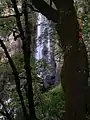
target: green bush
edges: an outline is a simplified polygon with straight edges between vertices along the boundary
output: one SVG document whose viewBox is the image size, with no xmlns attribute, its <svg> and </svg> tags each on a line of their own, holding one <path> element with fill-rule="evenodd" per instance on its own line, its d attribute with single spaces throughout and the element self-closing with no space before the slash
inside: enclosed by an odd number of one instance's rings
<svg viewBox="0 0 90 120">
<path fill-rule="evenodd" d="M 43 120 L 60 120 L 58 119 L 63 120 L 63 116 L 65 112 L 65 104 L 64 97 L 64 93 L 62 89 L 61 85 L 59 85 L 57 86 L 51 90 L 50 89 L 47 93 L 41 94 L 38 94 L 37 97 L 39 97 L 39 95 L 40 95 L 40 99 L 37 99 L 42 101 L 40 101 L 41 103 L 42 104 L 38 104 L 36 108 L 36 111 L 37 115 L 39 118 L 40 120 L 40 116 Z"/>
</svg>

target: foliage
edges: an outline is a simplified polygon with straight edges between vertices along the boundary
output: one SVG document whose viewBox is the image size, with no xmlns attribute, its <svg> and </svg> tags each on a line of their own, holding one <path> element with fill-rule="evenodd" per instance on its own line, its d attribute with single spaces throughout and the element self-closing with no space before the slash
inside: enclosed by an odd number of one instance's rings
<svg viewBox="0 0 90 120">
<path fill-rule="evenodd" d="M 13 60 L 16 67 L 19 73 L 24 69 L 24 63 L 23 54 L 21 53 L 17 53 L 12 56 L 12 60 Z"/>
<path fill-rule="evenodd" d="M 46 65 L 48 64 L 44 61 L 43 60 L 39 61 L 38 66 L 35 64 L 34 58 L 32 58 L 31 61 L 32 73 L 33 83 L 34 99 L 35 106 L 36 110 L 36 114 L 39 119 L 46 120 L 63 120 L 65 111 L 65 104 L 64 97 L 64 93 L 62 89 L 61 85 L 59 85 L 55 87 L 54 86 L 47 91 L 48 92 L 42 93 L 40 90 L 41 85 L 40 81 L 42 81 L 42 78 L 37 76 L 37 73 L 35 69 L 36 67 L 37 66 L 37 69 L 42 70 L 39 68 L 43 67 L 43 68 L 47 66 L 49 69 L 52 67 Z M 19 98 L 16 92 L 15 87 L 15 83 L 13 83 L 14 78 L 12 77 L 11 78 L 11 82 L 6 89 L 8 94 L 9 94 L 8 99 L 10 96 L 11 100 L 10 102 L 7 106 L 6 104 L 7 109 L 10 108 L 14 108 L 15 112 L 14 110 L 13 114 L 17 114 L 16 120 L 21 120 L 23 119 L 22 110 L 19 100 Z M 12 58 L 19 73 L 19 76 L 22 77 L 24 76 L 24 78 L 21 78 L 21 88 L 23 95 L 25 103 L 25 104 L 28 108 L 27 98 L 26 100 L 25 94 L 25 90 L 23 89 L 23 85 L 24 87 L 26 81 L 25 77 L 26 77 L 25 73 L 24 66 L 23 54 L 21 53 L 17 53 L 16 55 L 12 56 Z M 8 31 L 12 30 L 12 29 L 15 25 L 15 19 L 13 18 L 8 18 L 7 21 L 4 19 L 0 19 L 0 35 L 5 36 L 7 35 Z M 12 72 L 10 67 L 7 62 L 7 64 L 2 64 L 1 62 L 0 67 L 0 73 L 3 72 L 3 73 L 7 72 L 11 75 L 10 76 L 13 76 L 12 73 Z M 83 32 L 84 35 L 87 34 L 87 22 L 85 21 Z M 11 4 L 9 0 L 7 0 L 5 5 L 9 7 L 11 6 Z M 35 26 L 34 26 L 36 22 L 36 18 L 35 20 L 32 16 L 33 19 L 30 21 L 33 23 L 33 27 L 37 27 Z M 84 21 L 86 18 L 87 20 L 88 15 L 87 14 L 83 14 Z M 35 35 L 33 31 L 33 37 L 32 37 L 34 40 Z M 0 13 L 2 13 L 3 12 L 2 7 Z M 9 83 L 7 77 L 5 80 Z M 2 5 L 3 9 L 4 7 L 4 3 Z M 36 46 L 33 46 L 34 45 L 33 43 L 32 48 Z M 24 22 L 23 18 L 22 21 Z M 90 22 L 89 19 L 88 22 Z M 6 75 L 9 76 L 8 74 Z M 33 22 L 34 20 L 34 24 Z M 81 8 L 81 5 L 80 6 Z M 30 19 L 30 16 L 29 17 Z"/>
<path fill-rule="evenodd" d="M 50 90 L 48 92 L 44 93 L 43 94 L 41 90 L 40 92 L 41 84 L 40 82 L 39 82 L 41 78 L 37 77 L 37 75 L 35 75 L 35 71 L 34 70 L 32 74 L 33 80 L 34 96 L 34 100 L 36 111 L 36 115 L 37 115 L 39 119 L 52 120 L 56 120 L 60 119 L 63 120 L 63 116 L 65 112 L 65 106 L 64 95 L 61 85 L 59 85 L 53 88 L 54 87 L 50 88 Z M 22 109 L 21 109 L 18 96 L 15 90 L 15 88 L 10 91 L 12 92 L 9 92 L 10 96 L 12 99 L 11 104 L 10 102 L 12 108 L 13 107 L 17 108 L 17 115 L 16 120 L 21 118 L 22 120 L 23 116 L 22 114 L 22 117 L 20 116 L 21 114 Z M 19 71 L 22 71 L 24 63 L 23 60 L 23 55 L 19 53 L 13 56 L 12 57 L 13 60 Z M 25 96 L 25 92 L 24 91 L 23 96 Z M 27 105 L 27 101 L 25 97 L 25 99 Z"/>
<path fill-rule="evenodd" d="M 65 104 L 64 97 L 64 93 L 62 89 L 61 85 L 59 85 L 55 87 L 47 92 L 42 94 L 42 92 L 41 94 L 39 90 L 39 94 L 37 91 L 36 96 L 37 94 L 35 101 L 38 100 L 37 102 L 39 101 L 38 105 L 36 104 L 37 105 L 36 108 L 36 113 L 39 118 L 39 119 L 48 120 L 63 120 L 64 117 L 63 116 L 65 112 Z"/>
<path fill-rule="evenodd" d="M 1 36 L 5 37 L 11 33 L 9 32 L 13 30 L 12 29 L 16 26 L 15 22 L 15 18 L 13 16 L 9 17 L 4 18 L 6 17 L 4 16 L 9 16 L 14 14 L 12 7 L 11 1 L 9 0 L 0 0 L 0 36 Z"/>
</svg>

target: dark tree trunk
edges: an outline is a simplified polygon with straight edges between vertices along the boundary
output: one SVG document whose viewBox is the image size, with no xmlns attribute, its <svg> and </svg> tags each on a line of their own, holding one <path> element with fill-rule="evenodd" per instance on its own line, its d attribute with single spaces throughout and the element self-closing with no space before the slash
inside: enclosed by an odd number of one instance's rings
<svg viewBox="0 0 90 120">
<path fill-rule="evenodd" d="M 58 24 L 58 28 L 57 30 L 59 34 L 61 39 L 61 43 L 64 53 L 64 61 L 62 69 L 61 78 L 61 82 L 64 89 L 65 94 L 66 108 L 66 120 L 84 120 L 85 114 L 85 95 L 84 97 L 85 91 L 86 86 L 87 88 L 88 82 L 88 62 L 86 49 L 83 40 L 79 41 L 79 27 L 75 10 L 73 5 L 69 8 L 71 11 L 70 15 L 66 17 L 66 21 L 64 18 L 61 25 Z"/>
<path fill-rule="evenodd" d="M 85 114 L 85 90 L 88 84 L 88 62 L 86 48 L 84 44 L 83 40 L 79 41 L 79 25 L 77 19 L 76 12 L 73 4 L 73 0 L 53 0 L 54 3 L 57 9 L 58 10 L 53 9 L 42 0 L 39 0 L 38 4 L 36 0 L 32 0 L 32 2 L 37 9 L 44 15 L 49 19 L 50 19 L 54 22 L 59 23 L 56 25 L 56 29 L 60 37 L 60 39 L 62 47 L 64 54 L 64 61 L 62 69 L 61 78 L 62 76 L 62 85 L 65 93 L 66 109 L 66 120 L 84 120 Z M 43 8 L 42 6 L 43 4 Z"/>
<path fill-rule="evenodd" d="M 20 36 L 22 41 L 23 46 L 22 46 L 24 57 L 24 65 L 25 63 L 24 67 L 26 72 L 27 86 L 27 96 L 29 107 L 29 117 L 28 119 L 36 120 L 38 118 L 36 118 L 34 105 L 33 94 L 32 80 L 31 69 L 30 63 L 31 51 L 31 28 L 29 28 L 29 27 L 31 23 L 29 23 L 28 18 L 27 2 L 27 0 L 23 0 L 22 2 L 23 6 L 22 4 L 24 17 L 25 27 L 25 33 L 22 27 L 21 21 L 20 19 L 20 15 L 17 7 L 17 3 L 16 0 L 11 0 L 13 5 L 14 11 L 15 9 L 16 17 L 17 25 L 20 32 Z"/>
<path fill-rule="evenodd" d="M 15 80 L 16 88 L 17 92 L 19 96 L 22 108 L 24 116 L 26 119 L 27 120 L 28 118 L 28 114 L 25 106 L 24 101 L 20 87 L 20 81 L 18 73 L 13 61 L 10 56 L 8 52 L 6 47 L 1 39 L 0 38 L 0 42 L 1 46 L 3 49 L 7 58 L 8 58 L 10 66 L 11 66 Z"/>
<path fill-rule="evenodd" d="M 31 27 L 31 24 L 28 20 L 28 13 L 27 2 L 28 1 L 24 0 L 23 5 L 24 18 L 25 22 L 25 38 L 23 41 L 22 39 L 23 47 L 24 60 L 25 66 L 24 67 L 26 71 L 27 83 L 28 88 L 27 92 L 27 96 L 29 105 L 29 113 L 30 117 L 32 120 L 36 120 L 37 119 L 35 113 L 34 103 L 33 96 L 33 89 L 32 82 L 31 67 L 30 65 L 31 61 L 30 62 L 31 54 L 31 29 L 33 29 L 28 27 Z"/>
</svg>

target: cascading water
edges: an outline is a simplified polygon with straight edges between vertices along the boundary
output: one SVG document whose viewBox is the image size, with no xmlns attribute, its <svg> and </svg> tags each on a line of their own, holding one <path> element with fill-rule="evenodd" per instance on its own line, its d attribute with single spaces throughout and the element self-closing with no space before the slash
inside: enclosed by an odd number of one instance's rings
<svg viewBox="0 0 90 120">
<path fill-rule="evenodd" d="M 39 39 L 39 38 L 41 34 L 41 26 L 42 20 L 40 12 L 38 15 L 37 26 L 38 24 L 37 31 L 37 38 L 36 47 L 37 45 L 36 52 L 36 59 L 38 60 L 42 58 L 42 49 L 41 51 L 42 47 L 42 44 L 40 44 Z"/>
<path fill-rule="evenodd" d="M 40 13 L 38 14 L 38 18 L 37 25 L 38 23 L 37 32 L 37 40 L 36 47 L 37 45 L 36 52 L 37 50 L 36 54 L 36 58 L 38 61 L 41 60 L 47 64 L 46 66 L 42 67 L 42 71 L 41 73 L 44 79 L 43 81 L 45 89 L 46 88 L 47 88 L 51 85 L 55 84 L 57 77 L 56 75 L 58 74 L 55 72 L 58 72 L 56 66 L 54 52 L 54 44 L 52 40 L 53 38 L 52 39 L 52 34 L 49 34 L 52 32 L 52 28 L 50 26 L 51 23 L 42 15 Z M 60 75 L 59 78 L 60 80 Z"/>
</svg>

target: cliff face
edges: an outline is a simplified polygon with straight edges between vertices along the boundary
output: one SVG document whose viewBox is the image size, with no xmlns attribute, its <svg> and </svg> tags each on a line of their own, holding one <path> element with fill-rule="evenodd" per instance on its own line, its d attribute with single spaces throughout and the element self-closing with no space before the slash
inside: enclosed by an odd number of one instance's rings
<svg viewBox="0 0 90 120">
<path fill-rule="evenodd" d="M 37 50 L 36 54 L 36 58 L 39 62 L 39 60 L 43 61 L 43 63 L 42 67 L 39 68 L 42 69 L 40 75 L 41 73 L 44 79 L 43 82 L 45 88 L 47 88 L 51 85 L 55 85 L 59 83 L 60 83 L 60 62 L 58 62 L 57 58 L 58 57 L 59 59 L 58 54 L 56 58 L 56 55 L 55 55 L 57 51 L 56 49 L 59 49 L 57 45 L 58 43 L 56 44 L 55 34 L 53 28 L 54 24 L 46 19 L 43 15 L 39 14 L 38 21 L 39 26 L 37 28 L 37 45 L 36 52 Z"/>
<path fill-rule="evenodd" d="M 42 73 L 44 80 L 43 82 L 46 88 L 51 85 L 56 84 L 58 84 L 60 81 L 60 70 L 61 68 L 60 63 L 58 59 L 59 57 L 55 55 L 57 53 L 55 53 L 57 49 L 60 49 L 57 46 L 58 42 L 56 45 L 55 40 L 56 40 L 54 36 L 54 32 L 52 28 L 53 26 L 54 25 L 45 18 L 45 17 L 40 14 L 39 13 L 38 23 L 39 25 L 37 27 L 37 35 L 36 50 L 35 55 L 37 60 L 41 60 L 41 59 L 45 62 L 46 66 L 39 69 L 42 69 Z M 22 43 L 19 37 L 15 42 L 13 35 L 13 33 L 11 33 L 8 38 L 8 40 L 4 39 L 3 40 L 5 44 L 10 55 L 11 56 L 15 54 L 16 53 L 21 53 L 22 51 Z M 3 50 L 0 46 L 0 58 L 1 62 L 7 61 L 7 58 L 6 58 Z M 59 54 L 61 53 L 59 52 L 58 52 Z"/>
<path fill-rule="evenodd" d="M 4 39 L 3 40 L 6 47 L 10 55 L 11 56 L 18 52 L 20 52 L 21 54 L 22 50 L 22 43 L 19 37 L 15 42 L 12 32 L 8 38 L 8 40 Z M 2 62 L 6 60 L 8 58 L 5 58 L 5 55 L 3 50 L 0 46 L 0 61 Z"/>
</svg>

